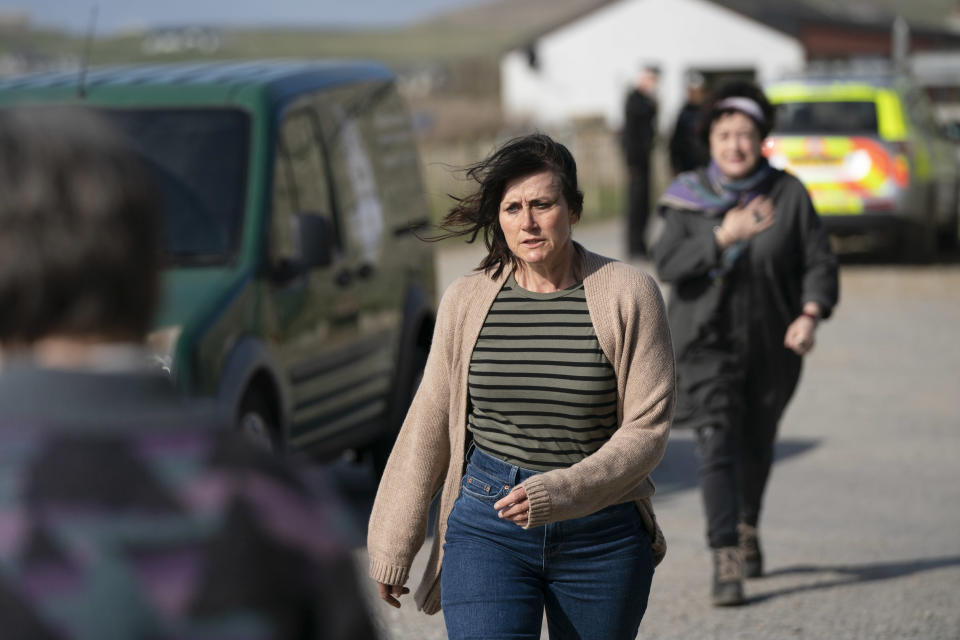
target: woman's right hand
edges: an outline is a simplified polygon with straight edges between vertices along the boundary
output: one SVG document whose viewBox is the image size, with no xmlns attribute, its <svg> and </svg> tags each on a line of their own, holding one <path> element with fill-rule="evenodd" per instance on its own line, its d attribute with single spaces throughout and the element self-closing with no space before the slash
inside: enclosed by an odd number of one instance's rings
<svg viewBox="0 0 960 640">
<path fill-rule="evenodd" d="M 379 597 L 392 607 L 400 608 L 401 604 L 397 598 L 402 595 L 409 593 L 409 588 L 398 585 L 391 585 L 377 582 Z"/>
<path fill-rule="evenodd" d="M 730 209 L 725 215 L 722 223 L 715 232 L 717 244 L 723 250 L 739 241 L 748 239 L 766 229 L 774 223 L 775 217 L 773 202 L 767 196 L 757 196 L 744 205 Z"/>
</svg>

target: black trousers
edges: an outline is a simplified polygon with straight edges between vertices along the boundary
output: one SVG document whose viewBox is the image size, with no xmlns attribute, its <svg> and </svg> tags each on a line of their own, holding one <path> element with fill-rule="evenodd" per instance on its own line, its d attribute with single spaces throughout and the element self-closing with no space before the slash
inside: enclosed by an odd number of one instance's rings
<svg viewBox="0 0 960 640">
<path fill-rule="evenodd" d="M 741 522 L 757 526 L 774 455 L 774 444 L 779 422 L 799 380 L 801 359 L 781 345 L 758 345 L 743 357 L 734 358 L 739 366 L 715 368 L 714 363 L 701 363 L 719 374 L 702 380 L 696 391 L 697 403 L 696 435 L 699 458 L 699 478 L 707 524 L 708 546 L 715 548 L 738 545 L 737 524 Z"/>
<path fill-rule="evenodd" d="M 649 216 L 650 206 L 650 166 L 648 162 L 642 164 L 628 166 L 628 251 L 631 256 L 641 256 L 646 254 L 645 234 Z"/>
</svg>

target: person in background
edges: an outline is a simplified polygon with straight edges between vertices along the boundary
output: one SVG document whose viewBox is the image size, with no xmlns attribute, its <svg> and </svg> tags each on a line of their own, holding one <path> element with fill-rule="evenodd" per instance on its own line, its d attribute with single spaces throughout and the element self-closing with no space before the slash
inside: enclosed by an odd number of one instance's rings
<svg viewBox="0 0 960 640">
<path fill-rule="evenodd" d="M 442 608 L 449 638 L 539 638 L 545 610 L 551 638 L 634 640 L 645 610 L 655 565 L 666 551 L 650 502 L 654 488 L 649 476 L 665 452 L 674 401 L 674 362 L 660 288 L 647 273 L 593 253 L 573 241 L 572 228 L 581 216 L 583 197 L 577 186 L 576 162 L 566 148 L 543 134 L 513 139 L 466 173 L 479 184 L 477 192 L 459 201 L 444 220 L 452 236 L 484 237 L 488 252 L 475 273 L 458 279 L 444 294 L 424 375 L 388 462 L 372 509 L 368 537 L 370 573 L 384 602 L 397 607 L 415 555 L 424 541 L 432 499 L 439 493 L 432 550 L 415 600 L 429 614 Z"/>
<path fill-rule="evenodd" d="M 157 201 L 137 158 L 99 118 L 83 108 L 0 109 L 0 344 L 0 627 L 4 640 L 170 638 L 370 639 L 375 637 L 357 585 L 340 513 L 331 495 L 320 501 L 302 478 L 279 459 L 222 429 L 208 404 L 180 399 L 166 375 L 151 367 L 141 342 L 151 323 L 158 295 L 160 221 Z"/>
<path fill-rule="evenodd" d="M 686 75 L 686 101 L 678 114 L 672 135 L 669 144 L 669 150 L 671 166 L 674 175 L 693 170 L 707 164 L 709 160 L 709 155 L 701 142 L 697 130 L 697 125 L 705 94 L 705 85 L 703 76 L 695 71 Z"/>
<path fill-rule="evenodd" d="M 713 553 L 712 602 L 717 605 L 735 605 L 744 602 L 743 577 L 761 576 L 764 564 L 757 531 L 763 494 L 769 478 L 778 423 L 798 383 L 803 357 L 813 349 L 819 323 L 830 316 L 838 300 L 837 262 L 807 191 L 796 177 L 771 167 L 761 153 L 761 143 L 774 125 L 774 110 L 760 89 L 750 82 L 736 82 L 721 87 L 703 112 L 700 129 L 712 159 L 707 167 L 680 174 L 663 195 L 658 209 L 666 224 L 652 254 L 660 278 L 672 286 L 669 315 L 677 360 L 679 396 L 675 424 L 695 428 L 700 459 L 700 481 L 706 515 L 708 544 Z"/>
<path fill-rule="evenodd" d="M 656 67 L 646 66 L 638 73 L 635 86 L 628 94 L 625 105 L 622 141 L 628 174 L 628 201 L 627 224 L 628 253 L 632 259 L 646 257 L 646 232 L 650 206 L 651 153 L 654 145 L 657 109 L 657 90 L 659 82 L 659 71 Z"/>
</svg>

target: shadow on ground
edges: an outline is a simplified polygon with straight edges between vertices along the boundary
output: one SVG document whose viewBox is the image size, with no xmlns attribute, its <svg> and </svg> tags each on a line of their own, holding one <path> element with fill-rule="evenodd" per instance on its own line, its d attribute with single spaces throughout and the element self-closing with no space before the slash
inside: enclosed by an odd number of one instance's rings
<svg viewBox="0 0 960 640">
<path fill-rule="evenodd" d="M 336 486 L 336 491 L 344 502 L 350 523 L 359 537 L 365 539 L 366 528 L 376 491 L 376 482 L 371 465 L 360 462 L 349 462 L 340 460 L 326 465 Z M 663 460 L 652 475 L 657 488 L 657 501 L 668 499 L 672 494 L 698 488 L 697 459 L 692 432 L 678 430 L 673 432 Z M 819 440 L 789 438 L 777 441 L 775 452 L 775 463 L 806 453 L 819 445 Z"/>
<path fill-rule="evenodd" d="M 954 248 L 942 248 L 938 250 L 936 256 L 931 259 L 920 261 L 911 260 L 901 256 L 895 249 L 871 247 L 865 248 L 843 249 L 837 253 L 839 264 L 855 266 L 864 265 L 897 266 L 925 264 L 940 264 L 945 265 L 960 264 L 960 249 Z"/>
<path fill-rule="evenodd" d="M 960 555 L 884 563 L 857 565 L 795 565 L 769 571 L 764 578 L 802 574 L 813 576 L 817 581 L 809 584 L 788 587 L 750 597 L 748 602 L 753 603 L 817 590 L 894 579 L 939 569 L 960 566 Z"/>
<path fill-rule="evenodd" d="M 697 456 L 693 433 L 688 430 L 674 430 L 663 459 L 653 473 L 652 478 L 657 488 L 657 500 L 659 501 L 669 497 L 673 493 L 698 488 Z M 786 438 L 777 441 L 775 448 L 775 463 L 803 454 L 819 446 L 820 442 L 814 439 Z"/>
</svg>

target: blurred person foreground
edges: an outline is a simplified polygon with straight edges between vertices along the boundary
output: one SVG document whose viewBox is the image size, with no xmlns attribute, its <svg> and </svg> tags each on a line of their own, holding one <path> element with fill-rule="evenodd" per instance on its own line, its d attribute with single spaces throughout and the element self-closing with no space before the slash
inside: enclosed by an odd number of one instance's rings
<svg viewBox="0 0 960 640">
<path fill-rule="evenodd" d="M 156 307 L 160 233 L 155 195 L 138 160 L 108 126 L 91 113 L 74 107 L 0 110 L 0 307 L 0 451 L 0 634 L 6 640 L 57 638 L 341 638 L 374 638 L 353 574 L 345 527 L 334 502 L 317 499 L 304 480 L 279 459 L 224 430 L 209 405 L 179 399 L 165 374 L 150 366 L 140 345 Z"/>
</svg>

